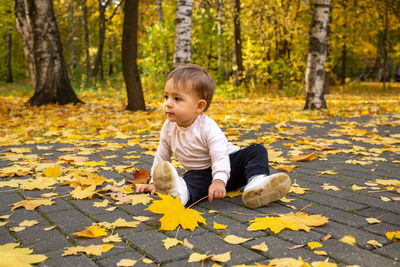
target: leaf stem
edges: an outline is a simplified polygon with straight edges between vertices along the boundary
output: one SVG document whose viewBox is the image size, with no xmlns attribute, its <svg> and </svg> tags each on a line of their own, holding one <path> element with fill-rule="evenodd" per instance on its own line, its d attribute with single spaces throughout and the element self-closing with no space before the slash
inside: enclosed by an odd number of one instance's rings
<svg viewBox="0 0 400 267">
<path fill-rule="evenodd" d="M 209 197 L 207 196 L 206 196 L 202 198 L 193 203 L 189 206 L 186 208 L 188 209 L 192 207 L 199 202 Z"/>
</svg>

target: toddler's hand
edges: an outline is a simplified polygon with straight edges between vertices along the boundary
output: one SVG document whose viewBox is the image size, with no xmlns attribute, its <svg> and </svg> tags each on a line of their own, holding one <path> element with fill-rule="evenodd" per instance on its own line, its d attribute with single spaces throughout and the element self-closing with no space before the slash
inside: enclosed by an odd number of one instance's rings
<svg viewBox="0 0 400 267">
<path fill-rule="evenodd" d="M 140 185 L 140 186 L 136 188 L 136 193 L 149 192 L 150 192 L 151 195 L 154 195 L 155 193 L 155 188 L 154 184 L 150 183 L 152 184 L 142 185 Z"/>
<path fill-rule="evenodd" d="M 209 188 L 208 198 L 210 201 L 214 199 L 215 198 L 224 198 L 226 195 L 225 183 L 222 180 L 216 179 L 212 181 L 212 183 Z"/>
</svg>

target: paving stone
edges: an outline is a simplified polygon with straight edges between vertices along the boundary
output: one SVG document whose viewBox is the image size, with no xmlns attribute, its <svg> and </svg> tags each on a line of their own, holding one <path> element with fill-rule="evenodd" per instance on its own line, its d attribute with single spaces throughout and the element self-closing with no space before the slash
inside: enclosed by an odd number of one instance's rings
<svg viewBox="0 0 400 267">
<path fill-rule="evenodd" d="M 279 238 L 290 242 L 299 245 L 305 245 L 309 242 L 319 242 L 325 235 L 312 230 L 310 232 L 298 231 L 284 230 L 277 234 L 276 233 L 276 237 L 280 237 Z"/>
<path fill-rule="evenodd" d="M 400 205 L 394 201 L 389 202 L 385 202 L 378 198 L 365 195 L 364 195 L 355 194 L 350 197 L 346 198 L 347 200 L 354 201 L 361 203 L 369 207 L 381 208 L 381 209 L 399 214 L 400 214 Z"/>
<path fill-rule="evenodd" d="M 385 236 L 386 232 L 391 232 L 400 231 L 400 227 L 389 224 L 383 222 L 381 223 L 373 224 L 366 227 L 364 228 L 369 232 L 384 236 Z"/>
<path fill-rule="evenodd" d="M 379 266 L 400 266 L 400 262 L 397 262 L 386 257 L 373 253 L 368 250 L 365 250 L 361 248 L 352 246 L 334 239 L 329 239 L 323 243 L 324 252 L 325 250 L 331 258 L 345 264 L 349 265 L 372 266 L 370 267 Z"/>
<path fill-rule="evenodd" d="M 347 235 L 351 235 L 355 237 L 357 245 L 362 248 L 371 249 L 373 247 L 366 243 L 370 240 L 375 240 L 382 244 L 386 244 L 390 241 L 388 239 L 383 237 L 366 231 L 367 230 L 353 228 L 345 225 L 331 221 L 320 227 L 314 227 L 313 229 L 318 232 L 332 235 L 335 238 L 339 240 Z"/>
<path fill-rule="evenodd" d="M 252 240 L 247 242 L 243 245 L 249 249 L 254 245 L 258 245 L 264 242 L 268 247 L 268 251 L 264 252 L 257 252 L 270 259 L 277 258 L 293 257 L 294 258 L 302 257 L 302 259 L 309 259 L 312 261 L 321 261 L 325 259 L 325 258 L 317 255 L 305 248 L 289 249 L 296 245 L 295 244 L 285 241 L 273 236 L 266 236 L 268 237 L 263 237 Z"/>
<path fill-rule="evenodd" d="M 14 238 L 4 226 L 1 226 L 0 229 L 0 244 L 13 243 L 15 243 L 16 242 Z"/>
<path fill-rule="evenodd" d="M 40 212 L 45 213 L 55 212 L 64 210 L 73 209 L 75 208 L 61 198 L 57 198 L 52 200 L 56 203 L 52 205 L 44 205 L 40 206 L 37 208 Z"/>
<path fill-rule="evenodd" d="M 148 205 L 138 204 L 135 205 L 119 205 L 119 209 L 122 210 L 127 213 L 132 215 L 133 216 L 144 216 L 149 217 L 155 214 L 148 210 L 144 210 L 148 207 Z"/>
<path fill-rule="evenodd" d="M 202 253 L 208 252 L 211 254 L 218 254 L 225 253 L 231 250 L 231 259 L 229 262 L 230 265 L 240 264 L 248 262 L 261 260 L 264 258 L 260 255 L 242 246 L 245 244 L 239 245 L 232 245 L 228 244 L 220 237 L 212 233 L 206 232 L 206 233 L 194 237 L 188 240 L 192 245 Z"/>
<path fill-rule="evenodd" d="M 111 243 L 106 243 L 102 241 L 103 237 L 97 238 L 91 239 L 93 238 L 86 238 L 82 237 L 82 238 L 75 239 L 76 244 L 79 246 L 102 245 L 100 244 L 110 244 L 114 246 L 113 248 L 106 252 L 102 252 L 101 256 L 91 255 L 90 258 L 94 260 L 97 260 L 109 257 L 120 253 L 129 251 L 133 251 L 134 250 L 130 246 L 123 242 Z M 75 245 L 71 245 L 72 247 Z"/>
<path fill-rule="evenodd" d="M 39 264 L 39 266 L 44 267 L 52 267 L 56 266 L 69 267 L 97 267 L 98 265 L 96 264 L 85 255 L 81 254 L 70 256 L 63 256 L 65 257 L 60 256 L 64 253 L 64 250 L 57 250 L 59 251 L 55 251 L 48 253 L 44 254 L 49 258 L 43 262 Z M 35 251 L 35 249 L 33 253 L 34 255 Z"/>
<path fill-rule="evenodd" d="M 94 207 L 93 204 L 97 202 L 101 202 L 105 199 L 95 197 L 95 198 L 90 199 L 76 200 L 74 199 L 69 201 L 69 203 L 73 205 L 83 212 L 83 213 L 91 215 L 94 215 L 106 213 L 108 212 L 103 208 Z"/>
<path fill-rule="evenodd" d="M 168 237 L 156 231 L 143 231 L 145 232 L 136 233 L 129 235 L 124 236 L 124 239 L 127 239 L 136 248 L 146 255 L 150 258 L 154 260 L 158 263 L 164 263 L 176 260 L 181 259 L 188 256 L 191 252 L 189 248 L 182 246 L 177 246 L 166 250 L 162 241 Z"/>
<path fill-rule="evenodd" d="M 93 221 L 88 218 L 82 213 L 78 210 L 72 209 L 73 210 L 59 211 L 61 212 L 48 213 L 47 215 L 63 232 L 68 233 L 76 232 L 81 230 L 88 226 L 92 225 Z"/>
<path fill-rule="evenodd" d="M 100 266 L 108 267 L 111 266 L 117 266 L 117 263 L 122 259 L 128 259 L 135 260 L 137 261 L 134 266 L 137 267 L 151 267 L 158 266 L 158 265 L 154 263 L 148 264 L 142 262 L 143 258 L 145 257 L 136 251 L 132 250 L 129 251 L 125 252 L 115 255 L 110 256 L 103 259 L 97 260 L 96 263 Z"/>
<path fill-rule="evenodd" d="M 120 218 L 124 219 L 129 222 L 132 221 L 136 221 L 134 218 L 126 213 L 118 210 L 119 209 L 117 209 L 112 212 L 108 212 L 103 214 L 94 215 L 93 217 L 99 222 L 113 222 Z M 146 230 L 152 229 L 143 222 L 142 222 L 137 226 L 139 227 L 131 228 L 118 228 L 114 230 L 114 233 L 118 233 L 121 237 L 122 236 L 126 234 L 130 234 Z"/>
<path fill-rule="evenodd" d="M 249 231 L 247 230 L 248 226 L 248 224 L 244 224 L 236 221 L 232 219 L 219 215 L 216 215 L 206 222 L 209 224 L 203 227 L 206 228 L 206 229 L 219 235 L 225 236 L 231 234 L 236 235 L 240 232 L 240 237 L 245 238 L 253 238 L 257 237 L 266 236 L 266 232 L 262 231 Z M 222 230 L 218 230 L 214 229 L 213 224 L 214 226 L 214 222 L 220 224 L 229 226 L 227 228 Z"/>
<path fill-rule="evenodd" d="M 383 247 L 376 249 L 375 252 L 381 255 L 383 255 L 388 257 L 394 260 L 398 261 L 398 265 L 400 266 L 400 242 L 394 242 Z"/>
<path fill-rule="evenodd" d="M 25 247 L 33 247 L 36 253 L 44 253 L 49 251 L 53 251 L 59 249 L 70 246 L 72 245 L 65 236 L 60 233 L 57 229 L 53 229 L 45 232 L 44 228 L 51 227 L 51 225 L 47 225 L 39 224 L 39 225 L 32 227 L 26 229 L 22 231 L 16 233 L 17 235 L 22 241 Z"/>
<path fill-rule="evenodd" d="M 1 193 L 0 196 L 0 212 L 9 211 L 11 210 L 12 206 L 10 206 L 10 205 L 18 202 L 22 200 L 23 200 L 20 195 L 19 195 L 15 192 L 8 192 L 6 193 Z"/>
<path fill-rule="evenodd" d="M 378 208 L 368 208 L 356 212 L 356 214 L 358 214 L 366 218 L 377 218 L 383 222 L 384 222 L 395 225 L 400 226 L 400 216 L 399 214 L 395 214 Z"/>
<path fill-rule="evenodd" d="M 299 197 L 304 199 L 313 201 L 317 203 L 320 203 L 326 206 L 337 208 L 345 211 L 352 210 L 357 210 L 362 209 L 367 207 L 366 205 L 358 203 L 353 201 L 349 201 L 341 199 L 336 198 L 325 194 L 318 193 L 314 193 L 312 194 L 308 194 L 299 196 Z"/>
</svg>

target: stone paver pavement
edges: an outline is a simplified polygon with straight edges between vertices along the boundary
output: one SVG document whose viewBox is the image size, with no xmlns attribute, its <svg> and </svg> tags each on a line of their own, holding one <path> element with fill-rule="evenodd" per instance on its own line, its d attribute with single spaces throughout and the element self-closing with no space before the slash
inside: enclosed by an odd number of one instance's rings
<svg viewBox="0 0 400 267">
<path fill-rule="evenodd" d="M 292 180 L 302 187 L 311 189 L 302 195 L 291 193 L 287 197 L 295 200 L 290 203 L 277 202 L 255 210 L 249 210 L 242 203 L 239 197 L 200 202 L 193 208 L 203 213 L 208 225 L 201 225 L 192 232 L 181 229 L 177 231 L 159 231 L 161 216 L 144 209 L 149 205 L 114 205 L 116 209 L 112 211 L 93 207 L 93 203 L 102 199 L 73 200 L 69 194 L 70 186 L 55 185 L 55 190 L 60 196 L 52 206 L 41 206 L 32 211 L 19 208 L 11 212 L 10 205 L 28 197 L 35 197 L 54 190 L 26 191 L 4 187 L 0 189 L 0 216 L 11 214 L 6 225 L 0 227 L 0 244 L 16 242 L 33 249 L 35 254 L 44 254 L 49 258 L 39 266 L 115 266 L 118 261 L 125 258 L 138 260 L 135 266 L 200 266 L 200 263 L 187 263 L 189 255 L 194 252 L 217 254 L 231 251 L 231 260 L 223 265 L 229 266 L 240 264 L 268 264 L 270 259 L 286 257 L 301 258 L 309 263 L 326 259 L 339 265 L 380 266 L 400 266 L 400 242 L 393 242 L 385 236 L 386 232 L 400 231 L 400 195 L 392 190 L 373 192 L 373 185 L 364 183 L 379 179 L 400 179 L 400 128 L 397 117 L 376 118 L 366 116 L 355 118 L 342 118 L 311 122 L 297 121 L 287 123 L 278 131 L 273 124 L 263 125 L 258 129 L 236 129 L 244 135 L 238 135 L 238 141 L 256 140 L 270 146 L 276 151 L 282 151 L 285 157 L 293 158 L 289 151 L 301 144 L 303 153 L 316 152 L 321 157 L 309 162 L 290 162 L 299 166 L 289 174 Z M 80 238 L 71 234 L 97 222 L 106 221 L 110 222 L 120 218 L 131 220 L 133 216 L 147 216 L 151 219 L 142 223 L 136 228 L 118 229 L 114 231 L 122 237 L 123 242 L 114 243 L 115 247 L 99 256 L 78 255 L 62 257 L 65 247 L 102 243 L 101 238 L 93 239 Z M 310 232 L 285 230 L 277 234 L 267 230 L 252 232 L 246 230 L 254 216 L 242 214 L 266 214 L 287 213 L 304 208 L 310 214 L 322 214 L 331 220 L 323 226 L 312 228 Z M 107 167 L 128 164 L 137 160 L 135 167 L 150 170 L 153 156 L 141 154 L 146 151 L 138 146 L 127 145 L 127 139 L 110 139 L 109 142 L 123 144 L 116 149 L 102 149 L 98 144 L 87 142 L 86 148 L 92 148 L 94 153 L 87 155 L 93 161 L 105 160 Z M 48 150 L 39 150 L 36 144 L 15 146 L 32 148 L 30 153 L 39 155 L 41 161 L 53 162 L 66 153 L 58 149 L 83 145 L 50 143 L 40 145 L 53 146 Z M 181 240 L 185 238 L 195 246 L 193 250 L 181 245 L 165 250 L 161 241 L 168 237 L 176 237 Z M 119 181 L 125 178 L 132 178 L 132 173 L 119 173 L 113 168 L 99 170 L 99 174 Z M 231 234 L 252 239 L 240 245 L 231 245 L 224 242 L 222 237 Z M 20 232 L 9 230 L 25 219 L 36 220 L 40 223 Z M 318 240 L 323 246 L 320 250 L 327 251 L 327 256 L 316 255 L 306 244 Z M 0 169 L 9 166 L 12 161 L 1 158 L 11 147 L 1 147 L 0 151 Z M 357 246 L 351 246 L 339 240 L 348 234 L 356 238 Z M 269 250 L 265 252 L 254 251 L 251 246 L 266 242 Z M 325 190 L 320 186 L 326 183 L 340 187 L 339 191 Z M 213 230 L 213 222 L 228 225 L 226 230 Z M 349 160 L 371 161 L 365 165 L 345 163 Z M 382 223 L 369 224 L 365 218 L 378 218 Z M 375 248 L 368 243 L 374 239 L 383 246 Z M 322 174 L 317 171 L 333 170 L 337 175 Z M 328 145 L 333 149 L 345 150 L 336 154 L 326 149 Z M 146 264 L 141 261 L 145 257 L 154 260 L 153 264 Z M 352 185 L 367 187 L 363 190 L 352 191 Z M 125 159 L 126 155 L 140 155 L 140 159 Z M 319 241 L 328 234 L 333 237 L 325 241 Z M 207 260 L 203 266 L 212 266 L 214 262 Z M 53 230 L 47 231 L 43 228 L 55 226 Z M 326 150 L 312 150 L 312 145 L 316 148 Z M 104 197 L 115 203 L 109 196 Z M 218 213 L 209 213 L 214 209 Z M 117 157 L 104 158 L 113 155 Z"/>
</svg>

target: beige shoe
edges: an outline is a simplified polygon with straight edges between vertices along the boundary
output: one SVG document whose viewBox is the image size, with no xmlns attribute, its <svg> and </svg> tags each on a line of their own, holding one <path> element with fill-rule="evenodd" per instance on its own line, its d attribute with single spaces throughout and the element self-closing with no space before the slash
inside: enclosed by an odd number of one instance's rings
<svg viewBox="0 0 400 267">
<path fill-rule="evenodd" d="M 186 205 L 188 201 L 188 190 L 185 182 L 183 178 L 179 176 L 177 172 L 170 162 L 166 161 L 163 161 L 158 163 L 154 169 L 153 174 L 153 181 L 155 188 L 156 192 L 164 194 L 168 194 L 174 197 L 178 197 L 183 205 Z"/>
<path fill-rule="evenodd" d="M 245 187 L 242 196 L 242 200 L 246 207 L 253 209 L 266 205 L 271 202 L 276 201 L 285 196 L 288 192 L 291 186 L 291 182 L 289 176 L 283 173 L 280 173 L 271 175 L 268 176 L 264 174 L 254 177 Z"/>
</svg>

